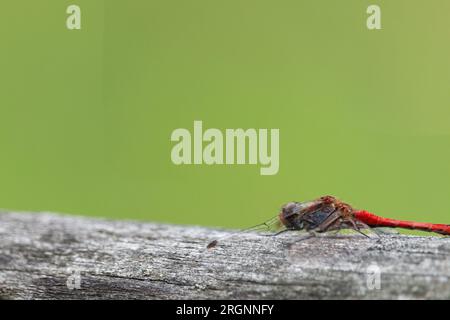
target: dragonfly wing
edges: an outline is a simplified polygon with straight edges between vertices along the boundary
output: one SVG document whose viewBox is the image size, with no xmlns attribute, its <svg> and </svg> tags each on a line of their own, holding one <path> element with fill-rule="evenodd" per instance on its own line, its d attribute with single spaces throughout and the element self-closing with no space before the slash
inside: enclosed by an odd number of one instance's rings
<svg viewBox="0 0 450 320">
<path fill-rule="evenodd" d="M 316 231 L 320 232 L 324 232 L 336 230 L 342 228 L 342 220 L 338 210 L 336 210 L 330 214 L 317 226 Z"/>
<path fill-rule="evenodd" d="M 377 228 L 370 228 L 376 233 L 388 235 L 397 235 L 401 233 L 397 230 L 392 228 L 388 228 L 381 227 Z"/>
</svg>

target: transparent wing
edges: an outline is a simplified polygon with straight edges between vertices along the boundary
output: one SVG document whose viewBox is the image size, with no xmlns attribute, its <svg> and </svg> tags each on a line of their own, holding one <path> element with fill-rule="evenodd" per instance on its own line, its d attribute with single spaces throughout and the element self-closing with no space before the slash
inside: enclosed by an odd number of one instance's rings
<svg viewBox="0 0 450 320">
<path fill-rule="evenodd" d="M 211 249 L 217 246 L 218 243 L 230 238 L 238 236 L 246 233 L 262 231 L 283 231 L 284 226 L 281 224 L 278 215 L 260 224 L 242 230 L 225 236 L 219 238 L 212 241 L 207 245 L 207 249 Z"/>
</svg>

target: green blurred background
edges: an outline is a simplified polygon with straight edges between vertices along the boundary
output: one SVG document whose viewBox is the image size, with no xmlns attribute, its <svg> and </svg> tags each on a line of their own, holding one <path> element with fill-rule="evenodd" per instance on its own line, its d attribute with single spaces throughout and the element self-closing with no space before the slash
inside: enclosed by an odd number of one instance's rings
<svg viewBox="0 0 450 320">
<path fill-rule="evenodd" d="M 276 214 L 280 205 L 291 200 L 306 200 L 326 194 L 333 194 L 358 207 L 391 217 L 450 223 L 450 210 L 447 205 L 450 189 L 450 3 L 445 0 L 396 1 L 204 0 L 121 0 L 10 0 L 2 1 L 0 17 L 0 151 L 0 207 L 11 209 L 60 212 L 117 218 L 138 219 L 175 223 L 241 227 L 257 223 Z M 171 131 L 181 127 L 191 129 L 194 120 L 203 120 L 204 128 L 280 128 L 280 172 L 274 176 L 260 176 L 258 166 L 176 166 L 170 161 Z M 381 5 L 383 30 L 369 31 L 366 27 L 366 7 L 371 4 Z M 66 30 L 66 7 L 71 4 L 80 5 L 82 12 L 82 31 Z"/>
</svg>

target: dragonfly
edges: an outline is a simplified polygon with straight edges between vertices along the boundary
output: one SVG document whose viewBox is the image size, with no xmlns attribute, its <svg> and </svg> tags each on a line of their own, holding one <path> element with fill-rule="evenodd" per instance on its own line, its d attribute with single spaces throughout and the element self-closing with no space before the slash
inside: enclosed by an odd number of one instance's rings
<svg viewBox="0 0 450 320">
<path fill-rule="evenodd" d="M 290 202 L 284 205 L 278 215 L 269 220 L 257 225 L 212 241 L 207 246 L 208 250 L 216 247 L 219 242 L 231 237 L 244 233 L 263 230 L 267 230 L 273 227 L 281 230 L 270 236 L 275 236 L 288 231 L 303 230 L 308 232 L 312 235 L 334 231 L 339 232 L 340 230 L 347 229 L 353 230 L 369 238 L 371 238 L 361 230 L 372 230 L 372 228 L 398 228 L 431 232 L 437 233 L 443 235 L 450 235 L 450 225 L 444 224 L 426 223 L 393 219 L 380 216 L 365 210 L 359 210 L 333 196 L 327 195 L 311 201 L 299 202 Z"/>
</svg>

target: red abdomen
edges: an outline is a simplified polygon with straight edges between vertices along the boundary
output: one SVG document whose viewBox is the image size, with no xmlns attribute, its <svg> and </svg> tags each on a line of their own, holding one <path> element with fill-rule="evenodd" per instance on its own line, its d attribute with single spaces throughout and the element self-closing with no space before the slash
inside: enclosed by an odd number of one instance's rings
<svg viewBox="0 0 450 320">
<path fill-rule="evenodd" d="M 401 228 L 424 231 L 433 232 L 445 235 L 450 235 L 450 226 L 445 224 L 441 224 L 425 223 L 409 221 L 398 220 L 387 218 L 381 217 L 364 210 L 355 210 L 354 213 L 355 218 L 363 222 L 371 227 L 388 227 Z"/>
</svg>

